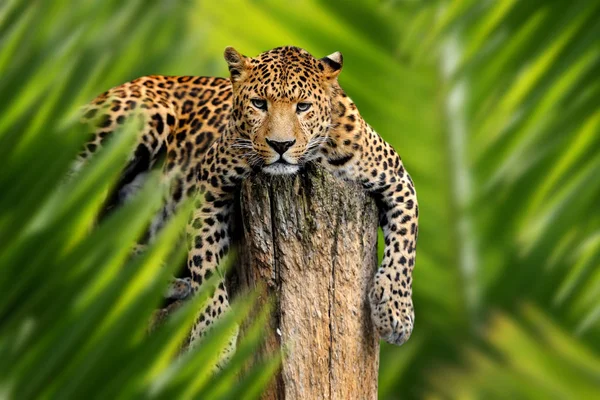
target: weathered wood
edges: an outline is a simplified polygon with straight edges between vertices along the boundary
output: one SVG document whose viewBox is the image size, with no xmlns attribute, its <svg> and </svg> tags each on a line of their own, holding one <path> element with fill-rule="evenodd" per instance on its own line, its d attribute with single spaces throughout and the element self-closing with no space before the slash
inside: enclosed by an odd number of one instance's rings
<svg viewBox="0 0 600 400">
<path fill-rule="evenodd" d="M 272 177 L 259 175 L 246 181 L 241 190 L 240 212 L 242 220 L 239 259 L 232 292 L 253 288 L 262 283 L 265 291 L 261 298 L 264 303 L 272 296 L 276 302 L 270 319 L 266 342 L 256 357 L 287 349 L 281 372 L 262 397 L 266 399 L 376 399 L 379 349 L 378 337 L 371 323 L 369 303 L 367 297 L 368 286 L 376 268 L 377 210 L 374 202 L 355 184 L 340 181 L 321 169 L 310 169 L 297 176 Z"/>
</svg>

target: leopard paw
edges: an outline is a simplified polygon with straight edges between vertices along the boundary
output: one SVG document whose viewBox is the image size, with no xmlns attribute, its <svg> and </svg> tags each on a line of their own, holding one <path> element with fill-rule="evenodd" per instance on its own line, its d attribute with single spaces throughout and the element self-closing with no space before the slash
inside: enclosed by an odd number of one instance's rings
<svg viewBox="0 0 600 400">
<path fill-rule="evenodd" d="M 372 321 L 382 339 L 391 344 L 400 345 L 404 344 L 411 336 L 414 324 L 414 310 L 411 297 L 393 293 L 392 289 L 388 288 L 384 288 L 376 284 L 371 290 L 369 294 Z"/>
<path fill-rule="evenodd" d="M 188 297 L 192 292 L 191 282 L 191 278 L 188 277 L 183 279 L 175 278 L 170 281 L 164 296 L 165 298 L 170 299 L 182 300 Z"/>
</svg>

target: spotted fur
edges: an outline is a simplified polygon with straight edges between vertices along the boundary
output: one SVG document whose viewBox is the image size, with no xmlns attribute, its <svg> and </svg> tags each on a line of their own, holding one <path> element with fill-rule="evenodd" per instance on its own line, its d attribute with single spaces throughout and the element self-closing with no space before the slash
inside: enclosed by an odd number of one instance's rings
<svg viewBox="0 0 600 400">
<path fill-rule="evenodd" d="M 145 119 L 137 149 L 120 183 L 120 193 L 128 197 L 131 191 L 126 187 L 138 184 L 137 177 L 157 165 L 162 168 L 166 177 L 173 180 L 173 187 L 159 220 L 169 216 L 183 199 L 196 195 L 195 207 L 187 229 L 190 244 L 187 265 L 191 275 L 193 292 L 213 274 L 223 275 L 218 266 L 231 246 L 230 234 L 234 193 L 244 179 L 257 170 L 275 174 L 294 174 L 308 162 L 318 163 L 342 179 L 358 181 L 378 202 L 386 242 L 383 261 L 375 273 L 369 295 L 373 323 L 384 340 L 400 345 L 409 338 L 413 329 L 412 274 L 418 230 L 418 207 L 414 185 L 395 150 L 378 135 L 361 117 L 355 105 L 338 84 L 337 78 L 344 62 L 339 52 L 318 60 L 304 50 L 289 46 L 270 50 L 254 58 L 245 57 L 232 48 L 225 49 L 225 59 L 229 67 L 230 79 L 186 76 L 178 77 L 154 76 L 143 77 L 110 90 L 97 98 L 86 108 L 85 119 L 97 121 L 92 137 L 81 156 L 82 160 L 94 152 L 113 131 L 129 117 L 138 111 Z M 207 306 L 200 314 L 191 335 L 195 340 L 230 306 L 225 286 L 222 280 Z"/>
</svg>

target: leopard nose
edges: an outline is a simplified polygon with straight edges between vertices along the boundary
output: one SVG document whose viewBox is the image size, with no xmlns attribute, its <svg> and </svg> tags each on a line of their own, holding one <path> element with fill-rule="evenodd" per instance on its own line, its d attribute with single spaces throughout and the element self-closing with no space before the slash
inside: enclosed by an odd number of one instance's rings
<svg viewBox="0 0 600 400">
<path fill-rule="evenodd" d="M 282 155 L 297 142 L 295 139 L 290 141 L 279 141 L 271 140 L 267 138 L 266 140 L 267 144 L 271 147 L 278 153 Z"/>
</svg>

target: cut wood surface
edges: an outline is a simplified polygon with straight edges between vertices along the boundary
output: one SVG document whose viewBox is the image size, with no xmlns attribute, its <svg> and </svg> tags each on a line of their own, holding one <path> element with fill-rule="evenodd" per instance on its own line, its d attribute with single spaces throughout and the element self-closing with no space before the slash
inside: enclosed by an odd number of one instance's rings
<svg viewBox="0 0 600 400">
<path fill-rule="evenodd" d="M 263 396 L 264 399 L 376 399 L 379 356 L 378 337 L 371 323 L 367 291 L 377 264 L 376 244 L 377 240 L 377 209 L 373 200 L 366 195 L 358 185 L 337 179 L 321 169 L 313 168 L 297 176 L 273 177 L 258 175 L 245 181 L 241 191 L 240 218 L 236 230 L 239 237 L 239 261 L 229 288 L 233 293 L 263 286 L 261 302 L 266 303 L 270 297 L 274 300 L 274 308 L 270 318 L 266 342 L 255 358 L 281 351 L 285 354 L 281 371 Z"/>
</svg>

